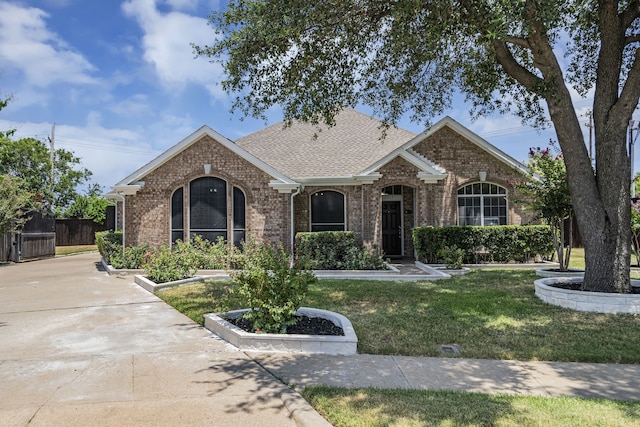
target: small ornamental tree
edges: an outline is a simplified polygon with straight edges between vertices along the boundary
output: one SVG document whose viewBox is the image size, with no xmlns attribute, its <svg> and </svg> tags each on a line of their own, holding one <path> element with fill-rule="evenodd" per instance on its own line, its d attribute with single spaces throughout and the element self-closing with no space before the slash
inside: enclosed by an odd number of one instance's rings
<svg viewBox="0 0 640 427">
<path fill-rule="evenodd" d="M 25 182 L 20 178 L 4 174 L 6 175 L 0 175 L 0 233 L 18 232 L 29 219 L 28 212 L 39 207 L 39 203 L 35 199 L 35 195 L 27 190 Z"/>
<path fill-rule="evenodd" d="M 561 272 L 568 270 L 573 240 L 572 226 L 573 220 L 573 209 L 566 176 L 566 169 L 562 154 L 552 154 L 551 149 L 557 150 L 554 143 L 550 140 L 550 147 L 543 149 L 539 147 L 530 149 L 527 165 L 530 172 L 529 180 L 515 184 L 516 189 L 523 195 L 524 200 L 519 201 L 525 203 L 527 209 L 538 211 L 541 217 L 550 227 Z"/>
<path fill-rule="evenodd" d="M 250 310 L 243 314 L 242 318 L 252 323 L 253 332 L 260 333 L 286 333 L 286 327 L 296 323 L 296 313 L 308 292 L 308 287 L 317 280 L 313 273 L 305 268 L 305 263 L 298 261 L 291 263 L 290 254 L 280 245 L 273 245 L 267 242 L 258 243 L 251 239 L 243 245 L 244 263 L 243 270 L 232 273 L 234 285 L 228 289 L 228 300 L 236 299 L 246 305 Z"/>
</svg>

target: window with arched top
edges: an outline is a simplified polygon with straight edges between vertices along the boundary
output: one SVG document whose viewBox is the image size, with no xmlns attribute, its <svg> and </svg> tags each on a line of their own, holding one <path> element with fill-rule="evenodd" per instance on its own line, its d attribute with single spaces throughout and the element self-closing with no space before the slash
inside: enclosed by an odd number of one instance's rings
<svg viewBox="0 0 640 427">
<path fill-rule="evenodd" d="M 343 231 L 346 229 L 345 216 L 345 196 L 340 192 L 330 191 L 319 191 L 311 194 L 311 231 Z"/>
<path fill-rule="evenodd" d="M 240 189 L 234 186 L 232 195 L 233 199 L 233 244 L 239 247 L 246 238 L 246 200 L 244 192 Z"/>
<path fill-rule="evenodd" d="M 171 214 L 170 212 L 171 220 L 171 242 L 175 242 L 178 240 L 184 240 L 184 209 L 183 204 L 184 190 L 182 186 L 172 193 L 171 202 Z"/>
<path fill-rule="evenodd" d="M 239 187 L 231 187 L 231 191 L 227 190 L 228 186 L 225 180 L 214 177 L 202 177 L 191 181 L 187 187 L 180 187 L 173 192 L 170 199 L 170 219 L 171 241 L 184 240 L 198 235 L 212 242 L 216 242 L 221 236 L 225 241 L 232 238 L 235 245 L 239 245 L 246 239 L 246 199 L 245 194 Z M 188 188 L 188 202 L 185 207 L 185 188 Z M 185 225 L 185 218 L 189 219 Z M 231 205 L 231 211 L 227 207 Z"/>
<path fill-rule="evenodd" d="M 490 226 L 493 225 L 507 225 L 507 192 L 505 188 L 495 184 L 482 182 L 470 184 L 462 187 L 458 190 L 458 225 Z"/>
<path fill-rule="evenodd" d="M 220 236 L 227 241 L 227 188 L 226 181 L 219 178 L 211 177 L 203 177 L 191 181 L 189 186 L 190 190 L 189 199 L 189 238 L 198 235 L 214 243 Z"/>
</svg>

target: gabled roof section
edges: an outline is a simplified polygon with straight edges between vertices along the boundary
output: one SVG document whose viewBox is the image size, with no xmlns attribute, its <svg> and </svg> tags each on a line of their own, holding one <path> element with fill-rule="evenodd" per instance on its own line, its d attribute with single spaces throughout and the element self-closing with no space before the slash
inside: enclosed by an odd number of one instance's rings
<svg viewBox="0 0 640 427">
<path fill-rule="evenodd" d="M 529 169 L 526 166 L 465 127 L 451 117 L 446 116 L 424 132 L 418 135 L 398 149 L 401 150 L 409 150 L 419 143 L 431 136 L 443 128 L 448 127 L 491 155 L 501 161 L 521 172 L 527 174 Z"/>
<path fill-rule="evenodd" d="M 339 182 L 353 182 L 365 168 L 415 137 L 415 133 L 396 127 L 387 128 L 385 139 L 381 139 L 383 132 L 383 123 L 370 116 L 351 109 L 346 109 L 335 115 L 335 126 L 317 125 L 295 121 L 289 127 L 281 122 L 236 140 L 236 144 L 274 168 L 299 182 L 318 182 L 323 180 Z"/>
<path fill-rule="evenodd" d="M 129 187 L 140 185 L 141 180 L 147 175 L 170 160 L 177 155 L 205 136 L 209 136 L 221 145 L 228 149 L 266 173 L 275 179 L 270 182 L 270 186 L 282 192 L 289 192 L 298 187 L 299 184 L 271 166 L 267 164 L 206 125 L 200 128 L 184 139 L 166 151 L 119 182 L 112 188 L 117 191 Z"/>
<path fill-rule="evenodd" d="M 419 169 L 417 176 L 425 182 L 429 183 L 433 183 L 445 178 L 447 174 L 446 170 L 428 159 L 414 150 L 413 147 L 445 127 L 448 127 L 469 141 L 487 152 L 494 157 L 521 172 L 527 175 L 528 171 L 526 166 L 521 163 L 488 142 L 456 121 L 450 117 L 446 116 L 431 127 L 426 131 L 414 137 L 404 144 L 369 166 L 358 175 L 365 176 L 375 174 L 380 168 L 396 158 L 400 157 L 408 161 Z"/>
</svg>

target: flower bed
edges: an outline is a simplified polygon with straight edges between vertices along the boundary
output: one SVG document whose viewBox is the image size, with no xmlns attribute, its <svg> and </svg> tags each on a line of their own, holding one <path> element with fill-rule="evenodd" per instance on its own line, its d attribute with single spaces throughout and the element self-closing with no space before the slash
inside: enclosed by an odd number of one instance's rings
<svg viewBox="0 0 640 427">
<path fill-rule="evenodd" d="M 357 353 L 357 337 L 350 321 L 342 315 L 334 312 L 306 307 L 301 307 L 295 314 L 311 317 L 320 317 L 330 320 L 344 330 L 344 336 L 324 335 L 297 335 L 254 333 L 247 332 L 225 320 L 222 316 L 237 318 L 246 313 L 249 309 L 236 310 L 225 313 L 211 313 L 205 315 L 205 327 L 215 334 L 244 351 L 279 352 L 318 353 L 340 355 L 353 354 Z"/>
</svg>

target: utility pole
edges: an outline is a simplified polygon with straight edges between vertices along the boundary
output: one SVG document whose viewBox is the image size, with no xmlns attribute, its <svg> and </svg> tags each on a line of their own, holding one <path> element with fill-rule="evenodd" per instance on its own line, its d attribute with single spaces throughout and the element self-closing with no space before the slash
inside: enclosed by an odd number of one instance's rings
<svg viewBox="0 0 640 427">
<path fill-rule="evenodd" d="M 54 173 L 55 151 L 55 123 L 53 123 L 51 133 L 51 137 L 49 137 L 50 149 L 50 190 L 53 194 L 54 177 Z"/>
</svg>

